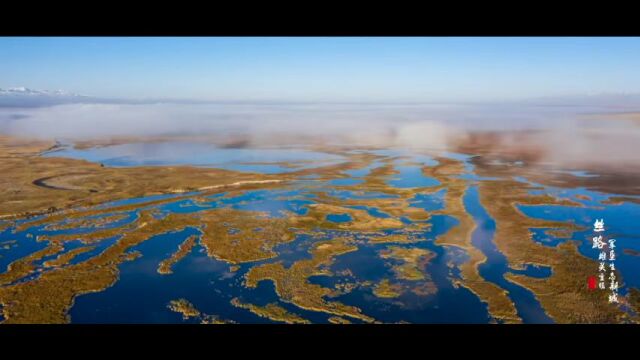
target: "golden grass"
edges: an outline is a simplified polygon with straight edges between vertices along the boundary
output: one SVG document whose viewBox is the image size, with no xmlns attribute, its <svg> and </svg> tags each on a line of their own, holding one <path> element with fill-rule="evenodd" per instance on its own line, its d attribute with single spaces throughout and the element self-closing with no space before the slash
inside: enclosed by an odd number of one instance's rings
<svg viewBox="0 0 640 360">
<path fill-rule="evenodd" d="M 215 169 L 184 166 L 168 167 L 138 167 L 118 168 L 102 167 L 98 164 L 80 160 L 53 157 L 45 158 L 38 155 L 50 147 L 53 143 L 12 138 L 0 135 L 0 171 L 3 175 L 0 179 L 0 219 L 13 219 L 40 214 L 50 213 L 69 208 L 94 205 L 110 201 L 180 191 L 194 191 L 201 188 L 235 183 L 241 181 L 251 181 L 273 179 L 281 179 L 281 177 Z M 45 179 L 57 186 L 68 190 L 54 189 L 34 185 L 34 180 Z"/>
<path fill-rule="evenodd" d="M 244 279 L 247 287 L 256 287 L 261 280 L 271 280 L 274 284 L 278 295 L 283 301 L 291 303 L 306 310 L 319 311 L 340 316 L 345 316 L 359 319 L 371 323 L 374 319 L 361 313 L 361 310 L 356 307 L 343 304 L 339 302 L 325 300 L 325 297 L 330 296 L 333 292 L 332 290 L 309 282 L 307 278 L 317 275 L 332 275 L 326 268 L 332 263 L 335 256 L 357 250 L 357 247 L 349 244 L 350 238 L 337 238 L 315 244 L 311 252 L 313 258 L 298 261 L 292 264 L 289 268 L 285 268 L 280 262 L 261 265 L 251 268 Z"/>
<path fill-rule="evenodd" d="M 514 204 L 564 204 L 564 201 L 558 201 L 550 197 L 529 195 L 527 184 L 507 180 L 481 182 L 479 186 L 481 203 L 496 223 L 496 230 L 494 240 L 498 248 L 507 258 L 511 267 L 520 268 L 528 263 L 548 266 L 552 267 L 552 275 L 548 278 L 535 278 L 510 273 L 505 275 L 507 279 L 531 290 L 539 301 L 548 315 L 558 323 L 617 323 L 631 320 L 627 314 L 617 307 L 608 303 L 606 292 L 589 291 L 586 285 L 586 279 L 597 272 L 597 262 L 581 255 L 578 251 L 575 243 L 567 242 L 555 247 L 544 246 L 533 241 L 529 228 L 561 228 L 572 230 L 579 228 L 574 224 L 529 218 L 516 208 Z"/>
<path fill-rule="evenodd" d="M 164 260 L 160 263 L 158 267 L 157 272 L 161 274 L 172 274 L 172 266 L 186 256 L 192 249 L 195 244 L 198 237 L 195 235 L 191 235 L 183 242 L 179 246 L 176 252 L 173 253 L 169 258 Z"/>
<path fill-rule="evenodd" d="M 350 324 L 352 323 L 348 320 L 340 317 L 333 316 L 328 318 L 329 323 L 334 324 Z"/>
<path fill-rule="evenodd" d="M 290 221 L 285 218 L 270 218 L 261 213 L 228 209 L 215 209 L 201 212 L 197 216 L 202 224 L 202 232 L 201 243 L 206 249 L 209 256 L 234 264 L 269 259 L 277 255 L 272 249 L 275 245 L 292 241 L 295 237 L 295 233 L 290 227 Z"/>
<path fill-rule="evenodd" d="M 397 284 L 391 284 L 390 279 L 384 279 L 375 285 L 373 291 L 374 295 L 380 298 L 396 298 L 400 296 L 402 292 L 402 287 Z"/>
<path fill-rule="evenodd" d="M 458 282 L 478 296 L 481 301 L 487 304 L 490 315 L 495 318 L 507 323 L 517 323 L 521 322 L 514 305 L 507 295 L 507 291 L 492 283 L 487 281 L 479 274 L 478 267 L 487 260 L 485 255 L 472 244 L 472 234 L 476 227 L 475 222 L 465 208 L 463 200 L 468 187 L 467 182 L 455 176 L 464 173 L 464 164 L 456 160 L 440 157 L 436 159 L 439 164 L 434 167 L 423 167 L 424 173 L 437 179 L 446 187 L 447 191 L 445 195 L 445 208 L 434 213 L 452 216 L 457 219 L 459 223 L 453 227 L 446 233 L 436 238 L 436 244 L 446 246 L 454 246 L 465 250 L 469 257 L 467 261 L 460 265 L 460 274 L 461 278 Z"/>
<path fill-rule="evenodd" d="M 173 214 L 162 220 L 155 219 L 148 210 L 141 214 L 138 226 L 134 229 L 124 232 L 121 238 L 113 245 L 98 255 L 80 263 L 57 268 L 44 272 L 34 280 L 0 288 L 0 301 L 5 319 L 4 323 L 64 323 L 70 320 L 67 314 L 68 309 L 72 306 L 75 297 L 87 293 L 101 291 L 115 283 L 119 275 L 118 265 L 123 262 L 132 260 L 137 257 L 138 253 L 127 252 L 127 250 L 153 236 L 172 231 L 177 231 L 196 224 L 194 220 L 172 216 Z"/>
<path fill-rule="evenodd" d="M 200 317 L 201 313 L 191 303 L 185 299 L 181 298 L 176 300 L 171 300 L 167 306 L 170 310 L 181 314 L 184 320 L 188 320 L 189 318 L 196 317 Z"/>
<path fill-rule="evenodd" d="M 415 248 L 407 248 L 396 246 L 392 246 L 380 252 L 380 256 L 384 259 L 393 259 L 402 263 L 398 265 L 393 265 L 392 268 L 398 279 L 415 281 L 425 279 L 425 266 L 434 255 L 431 251 L 425 249 Z"/>
<path fill-rule="evenodd" d="M 259 306 L 252 304 L 242 302 L 237 298 L 233 298 L 231 301 L 232 305 L 241 308 L 246 309 L 255 314 L 261 317 L 267 318 L 274 321 L 287 323 L 288 324 L 309 324 L 309 321 L 299 316 L 288 311 L 275 303 L 270 303 L 264 306 Z"/>
</svg>

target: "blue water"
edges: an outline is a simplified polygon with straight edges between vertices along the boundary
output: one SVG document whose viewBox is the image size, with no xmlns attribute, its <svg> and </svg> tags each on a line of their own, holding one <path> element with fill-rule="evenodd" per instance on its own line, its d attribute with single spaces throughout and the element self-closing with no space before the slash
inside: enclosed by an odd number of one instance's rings
<svg viewBox="0 0 640 360">
<path fill-rule="evenodd" d="M 393 148 L 389 149 L 384 149 L 372 150 L 368 152 L 373 154 L 388 157 L 397 158 L 395 161 L 396 163 L 401 162 L 411 162 L 418 163 L 425 166 L 434 166 L 439 163 L 430 156 L 422 154 L 419 154 L 409 149 L 397 148 Z"/>
<path fill-rule="evenodd" d="M 469 259 L 464 249 L 436 245 L 435 239 L 459 223 L 453 216 L 432 215 L 427 221 L 415 221 L 403 216 L 397 217 L 405 224 L 430 223 L 428 231 L 410 232 L 411 243 L 393 243 L 377 244 L 369 241 L 370 237 L 403 233 L 404 229 L 391 229 L 370 233 L 351 233 L 340 230 L 319 230 L 313 235 L 299 232 L 293 241 L 275 246 L 277 257 L 240 265 L 237 271 L 232 271 L 230 264 L 210 258 L 199 242 L 187 256 L 174 265 L 172 275 L 157 274 L 158 263 L 170 256 L 187 237 L 200 234 L 199 229 L 191 228 L 155 236 L 128 250 L 140 252 L 143 256 L 119 265 L 119 281 L 102 292 L 79 295 L 69 313 L 74 323 L 195 323 L 198 319 L 183 320 L 181 315 L 166 308 L 170 300 L 185 298 L 203 313 L 243 323 L 268 323 L 273 322 L 230 304 L 232 297 L 258 306 L 274 303 L 313 322 L 326 323 L 331 314 L 304 310 L 278 299 L 272 281 L 264 280 L 254 289 L 243 286 L 244 276 L 252 266 L 280 261 L 287 268 L 297 261 L 311 258 L 310 250 L 317 242 L 347 235 L 352 236 L 358 250 L 337 256 L 329 269 L 334 276 L 319 275 L 310 277 L 308 282 L 332 288 L 340 284 L 356 284 L 352 291 L 326 301 L 338 301 L 361 308 L 363 313 L 384 322 L 447 323 L 486 323 L 491 320 L 486 307 L 469 289 L 453 285 L 460 276 L 459 266 Z M 6 271 L 9 263 L 48 246 L 47 241 L 36 241 L 38 235 L 75 234 L 79 240 L 86 234 L 102 229 L 125 226 L 136 221 L 140 209 L 156 209 L 159 220 L 171 213 L 190 213 L 217 208 L 229 208 L 246 211 L 260 211 L 271 217 L 308 214 L 308 206 L 318 201 L 318 194 L 324 192 L 339 199 L 397 199 L 398 195 L 380 192 L 350 191 L 339 187 L 357 185 L 373 169 L 386 162 L 376 160 L 364 168 L 345 171 L 351 177 L 326 181 L 314 176 L 288 183 L 282 189 L 252 190 L 236 194 L 224 192 L 202 197 L 200 193 L 162 195 L 114 201 L 94 208 L 111 209 L 101 216 L 125 213 L 124 219 L 99 227 L 81 227 L 62 230 L 48 230 L 46 225 L 33 226 L 19 233 L 12 228 L 0 232 L 0 271 Z M 640 286 L 640 262 L 636 256 L 624 254 L 623 249 L 640 250 L 640 223 L 629 220 L 639 218 L 640 206 L 635 204 L 609 205 L 601 204 L 610 196 L 582 189 L 562 189 L 534 184 L 523 178 L 516 178 L 537 187 L 530 194 L 550 194 L 578 202 L 586 207 L 546 206 L 518 206 L 525 215 L 551 220 L 572 221 L 589 229 L 574 234 L 572 239 L 580 242 L 579 252 L 594 259 L 598 255 L 591 247 L 591 226 L 595 218 L 605 218 L 607 233 L 618 240 L 617 266 L 622 273 L 625 287 Z M 186 162 L 200 166 L 222 159 L 228 168 L 246 167 L 252 171 L 285 172 L 296 170 L 275 164 L 244 164 L 237 162 L 290 161 L 303 168 L 344 160 L 328 154 L 308 152 L 299 157 L 300 150 L 291 149 L 256 155 L 254 149 L 218 149 L 210 145 L 180 146 L 178 152 L 189 150 L 210 151 L 214 153 L 181 158 L 182 154 L 167 154 L 163 146 L 140 144 L 134 146 L 88 149 L 81 156 L 102 157 L 113 166 L 153 165 Z M 531 291 L 505 280 L 504 274 L 511 273 L 543 279 L 553 275 L 551 267 L 526 264 L 524 269 L 513 269 L 494 244 L 495 223 L 480 203 L 476 186 L 472 186 L 464 197 L 464 205 L 478 225 L 471 242 L 487 256 L 487 261 L 478 268 L 483 278 L 507 290 L 519 314 L 526 323 L 551 323 Z M 397 279 L 391 267 L 398 261 L 381 257 L 380 253 L 391 246 L 427 249 L 435 254 L 424 270 L 438 289 L 436 294 L 417 294 L 408 290 L 424 285 L 422 281 Z M 394 157 L 389 161 L 400 173 L 388 177 L 389 184 L 402 188 L 436 186 L 439 182 L 422 174 L 422 167 L 438 164 L 430 157 L 399 149 L 373 151 L 378 155 Z M 430 212 L 444 209 L 445 188 L 434 193 L 418 193 L 408 201 L 411 206 Z M 386 299 L 376 297 L 373 292 L 375 284 L 386 279 L 403 286 L 404 290 L 398 298 Z M 118 236 L 92 242 L 93 250 L 75 256 L 69 263 L 76 264 L 97 256 L 118 241 Z M 78 247 L 89 246 L 77 240 L 69 240 L 60 253 L 43 258 L 35 263 L 37 270 L 20 281 L 34 279 L 47 269 L 43 263 Z M 533 240 L 547 246 L 555 246 L 567 240 L 544 234 L 545 229 L 531 229 Z M 472 156 L 460 154 L 445 154 L 465 162 L 466 174 L 461 176 L 473 184 L 482 179 L 473 174 Z M 375 218 L 393 217 L 373 206 L 349 205 L 348 208 L 363 210 Z M 347 213 L 328 214 L 327 220 L 338 223 L 353 221 Z M 141 205 L 136 211 L 115 212 L 120 205 Z M 164 204 L 148 205 L 151 200 L 174 199 Z M 589 195 L 591 200 L 577 199 L 577 195 Z M 24 224 L 42 217 L 18 221 Z M 47 156 L 64 155 L 64 150 Z"/>
<path fill-rule="evenodd" d="M 4 249 L 0 250 L 0 272 L 6 272 L 10 263 L 16 260 L 47 247 L 47 243 L 42 241 L 36 241 L 36 237 L 31 232 L 27 231 L 12 233 L 13 228 L 8 228 L 0 233 L 0 238 L 3 241 L 15 240 L 15 243 L 10 245 L 8 249 Z M 40 226 L 37 228 L 41 229 L 45 226 Z"/>
<path fill-rule="evenodd" d="M 50 260 L 52 260 L 56 258 L 60 255 L 64 254 L 74 249 L 79 248 L 84 246 L 84 245 L 81 241 L 75 240 L 77 241 L 68 241 L 63 244 L 63 249 L 61 252 L 51 255 L 42 257 L 42 258 L 32 263 L 40 267 L 44 266 L 44 263 Z"/>
<path fill-rule="evenodd" d="M 314 203 L 312 200 L 306 200 L 313 196 L 306 196 L 300 191 L 278 191 L 256 190 L 246 192 L 238 196 L 221 198 L 211 204 L 216 207 L 230 207 L 237 210 L 267 212 L 273 217 L 284 217 L 288 212 L 300 215 L 305 215 L 308 210 L 307 205 Z"/>
<path fill-rule="evenodd" d="M 137 218 L 137 211 L 127 211 L 129 212 L 111 213 L 107 213 L 98 215 L 76 218 L 79 220 L 96 220 L 107 217 L 119 215 L 124 215 L 124 218 L 98 226 L 95 226 L 68 228 L 60 230 L 50 230 L 46 227 L 42 228 L 39 234 L 52 236 L 66 234 L 84 234 L 91 233 L 98 230 L 117 228 L 133 223 Z M 53 223 L 50 225 L 69 225 L 70 223 L 66 221 L 64 221 L 57 223 Z M 29 229 L 29 231 L 33 231 L 36 229 Z"/>
<path fill-rule="evenodd" d="M 525 269 L 515 269 L 509 268 L 509 272 L 516 274 L 525 275 L 530 277 L 539 278 L 547 278 L 552 275 L 552 271 L 551 267 L 542 265 L 530 264 L 526 264 Z"/>
<path fill-rule="evenodd" d="M 174 198 L 187 196 L 191 196 L 197 194 L 197 192 L 191 192 L 193 193 L 173 194 L 163 194 L 134 198 L 120 200 L 109 202 L 96 206 L 96 209 L 102 209 L 122 206 L 142 204 L 158 200 L 162 200 Z"/>
<path fill-rule="evenodd" d="M 346 161 L 342 156 L 301 149 L 285 148 L 221 148 L 206 143 L 173 141 L 175 142 L 143 143 L 132 143 L 90 148 L 86 149 L 65 148 L 55 152 L 44 154 L 45 157 L 66 157 L 86 160 L 116 167 L 141 166 L 173 166 L 182 165 L 211 167 L 250 172 L 273 173 L 284 173 L 304 169 L 335 164 Z M 286 162 L 294 164 L 296 168 L 290 168 L 277 163 Z"/>
<path fill-rule="evenodd" d="M 92 244 L 92 246 L 96 246 L 92 250 L 79 254 L 69 261 L 70 264 L 77 264 L 90 259 L 99 255 L 105 251 L 108 248 L 116 243 L 121 237 L 119 234 L 118 236 L 110 237 L 102 240 L 96 244 Z"/>
<path fill-rule="evenodd" d="M 366 280 L 377 282 L 387 278 L 393 283 L 401 283 L 410 287 L 419 285 L 420 281 L 413 282 L 395 279 L 388 261 L 381 258 L 378 253 L 389 246 L 419 247 L 435 252 L 435 256 L 424 269 L 438 289 L 435 295 L 421 296 L 405 290 L 398 298 L 384 299 L 374 296 L 372 287 L 359 287 L 349 293 L 336 297 L 336 300 L 362 308 L 366 314 L 384 322 L 392 322 L 405 321 L 413 323 L 487 323 L 490 319 L 485 305 L 471 292 L 466 288 L 453 286 L 451 279 L 454 275 L 449 265 L 450 260 L 459 261 L 461 255 L 458 249 L 454 250 L 434 244 L 434 239 L 447 231 L 459 222 L 449 215 L 434 215 L 430 220 L 432 227 L 420 236 L 421 241 L 414 244 L 405 245 L 399 244 L 373 244 L 362 246 L 356 251 L 339 256 L 331 268 L 332 272 L 340 272 L 348 269 L 353 275 L 351 282 L 361 283 Z M 343 279 L 341 277 L 321 278 L 313 278 L 313 282 L 326 286 L 330 286 Z"/>
<path fill-rule="evenodd" d="M 336 179 L 329 181 L 329 184 L 335 186 L 351 186 L 360 184 L 364 182 L 365 181 L 361 179 L 349 178 L 344 178 L 342 179 Z"/>
<path fill-rule="evenodd" d="M 410 206 L 424 209 L 426 211 L 435 211 L 443 209 L 445 204 L 444 201 L 447 189 L 442 189 L 435 193 L 431 194 L 425 194 L 419 193 L 415 195 L 413 199 L 410 200 Z"/>
<path fill-rule="evenodd" d="M 569 189 L 565 188 L 549 187 L 545 187 L 542 189 L 529 190 L 529 194 L 534 195 L 552 195 L 562 199 L 570 200 L 588 206 L 602 206 L 601 202 L 609 198 L 610 196 L 600 193 L 588 190 L 582 187 Z M 587 196 L 592 199 L 588 200 L 579 197 L 581 196 Z"/>
<path fill-rule="evenodd" d="M 189 255 L 173 266 L 173 274 L 163 275 L 156 273 L 159 263 L 170 256 L 188 236 L 199 234 L 195 229 L 186 229 L 182 231 L 155 236 L 131 249 L 142 253 L 142 257 L 123 263 L 120 267 L 120 279 L 115 285 L 101 292 L 82 295 L 76 298 L 74 306 L 69 313 L 73 323 L 183 323 L 181 315 L 172 311 L 167 308 L 169 301 L 184 297 L 202 311 L 213 315 L 233 313 L 235 319 L 258 323 L 266 321 L 249 313 L 240 312 L 229 303 L 233 295 L 228 291 L 216 293 L 214 284 L 227 287 L 237 281 L 236 276 L 230 277 L 223 276 L 229 271 L 229 265 L 208 257 L 201 246 L 196 246 Z"/>
<path fill-rule="evenodd" d="M 560 170 L 556 172 L 560 172 L 565 173 L 578 177 L 597 177 L 600 176 L 596 174 L 592 174 L 586 171 L 580 170 Z"/>
<path fill-rule="evenodd" d="M 254 290 L 243 286 L 243 276 L 250 267 L 246 264 L 240 266 L 240 270 L 231 273 L 229 264 L 210 258 L 202 246 L 197 244 L 189 254 L 172 266 L 173 274 L 163 275 L 156 273 L 159 263 L 170 256 L 187 237 L 198 233 L 196 229 L 188 228 L 182 231 L 155 236 L 131 249 L 142 253 L 142 257 L 122 264 L 119 268 L 121 277 L 116 284 L 102 292 L 83 295 L 79 296 L 70 312 L 72 322 L 77 323 L 183 323 L 182 315 L 167 309 L 168 301 L 184 298 L 190 302 L 201 312 L 210 315 L 217 315 L 221 318 L 242 323 L 272 323 L 272 321 L 230 304 L 231 298 L 238 297 L 243 301 L 261 306 L 274 302 L 293 313 L 315 322 L 327 322 L 329 314 L 304 310 L 279 300 L 272 282 L 262 280 Z M 196 323 L 199 319 L 191 319 L 185 322 Z"/>
<path fill-rule="evenodd" d="M 468 189 L 465 195 L 464 200 L 465 207 L 475 220 L 477 227 L 472 236 L 472 244 L 483 252 L 487 259 L 487 261 L 479 266 L 480 275 L 487 280 L 494 283 L 507 291 L 510 298 L 514 303 L 518 314 L 525 323 L 551 323 L 554 321 L 548 317 L 531 291 L 509 281 L 504 278 L 504 274 L 509 270 L 507 258 L 498 250 L 493 241 L 493 237 L 495 233 L 495 222 L 481 205 L 479 199 L 477 187 L 473 186 Z"/>
<path fill-rule="evenodd" d="M 528 230 L 531 232 L 533 241 L 546 246 L 555 247 L 562 243 L 563 243 L 571 239 L 558 238 L 547 234 L 544 232 L 549 229 L 541 228 L 533 228 Z"/>
<path fill-rule="evenodd" d="M 343 190 L 329 190 L 325 192 L 330 196 L 346 199 L 390 199 L 397 198 L 400 196 L 393 194 L 387 194 L 380 192 L 351 191 Z"/>
<path fill-rule="evenodd" d="M 376 161 L 373 162 L 367 166 L 362 168 L 349 170 L 343 172 L 351 177 L 363 177 L 369 174 L 373 169 L 378 167 L 382 165 L 382 164 Z"/>
<path fill-rule="evenodd" d="M 388 180 L 387 183 L 392 186 L 400 188 L 429 187 L 440 185 L 439 181 L 433 178 L 423 175 L 422 166 L 396 166 L 395 168 L 399 173 L 392 176 L 392 179 Z"/>
<path fill-rule="evenodd" d="M 367 211 L 368 214 L 374 217 L 381 218 L 389 218 L 392 216 L 388 214 L 379 210 L 379 209 L 375 207 L 361 206 L 357 205 L 355 206 L 347 206 L 350 208 L 356 209 L 363 210 Z"/>
<path fill-rule="evenodd" d="M 344 213 L 346 214 L 330 214 L 325 217 L 329 221 L 337 223 L 341 223 L 348 222 L 353 220 L 350 214 Z"/>
<path fill-rule="evenodd" d="M 282 262 L 283 266 L 287 268 L 297 261 L 301 260 L 310 259 L 312 258 L 311 254 L 307 251 L 312 247 L 315 242 L 319 241 L 318 238 L 308 234 L 297 234 L 295 239 L 291 242 L 276 245 L 272 250 L 278 254 L 277 260 L 270 259 L 262 262 L 271 262 L 275 261 Z M 327 239 L 333 236 L 332 232 L 327 232 Z M 262 263 L 261 261 L 256 263 Z"/>
<path fill-rule="evenodd" d="M 577 207 L 553 205 L 530 206 L 522 205 L 517 206 L 525 215 L 535 218 L 558 221 L 574 221 L 577 225 L 584 226 L 587 230 L 575 232 L 571 239 L 579 242 L 578 251 L 585 256 L 597 260 L 598 252 L 592 248 L 593 224 L 596 219 L 605 219 L 605 235 L 609 239 L 616 239 L 616 268 L 622 274 L 625 288 L 634 287 L 640 287 L 640 262 L 637 256 L 625 254 L 623 250 L 628 249 L 640 251 L 640 243 L 638 234 L 640 234 L 640 222 L 629 220 L 640 218 L 640 205 L 628 202 L 618 205 L 583 207 Z M 556 239 L 548 245 L 555 245 L 563 240 Z M 534 228 L 534 233 L 542 231 Z M 589 193 L 593 197 L 598 198 L 595 194 Z"/>
<path fill-rule="evenodd" d="M 0 235 L 1 242 L 12 240 L 16 242 L 11 244 L 8 249 L 0 249 L 0 268 L 2 272 L 6 271 L 10 263 L 35 252 L 45 249 L 50 244 L 46 241 L 42 240 L 38 241 L 39 237 L 59 235 L 77 235 L 77 239 L 68 241 L 63 244 L 63 249 L 57 253 L 43 257 L 33 262 L 36 268 L 32 272 L 22 279 L 17 280 L 15 283 L 35 279 L 44 271 L 51 269 L 44 266 L 44 263 L 79 247 L 92 246 L 96 248 L 76 256 L 68 262 L 74 264 L 87 260 L 97 255 L 113 244 L 120 236 L 100 240 L 91 244 L 85 244 L 80 241 L 84 235 L 98 230 L 121 227 L 134 222 L 137 217 L 135 210 L 130 212 L 118 213 L 126 215 L 123 219 L 97 227 L 82 227 L 57 230 L 48 230 L 49 225 L 66 224 L 66 221 L 49 224 L 33 226 L 23 231 L 17 231 L 13 228 L 5 229 Z M 83 218 L 78 218 L 78 220 L 93 219 L 114 215 L 116 213 L 108 213 L 97 216 L 91 216 Z"/>
</svg>

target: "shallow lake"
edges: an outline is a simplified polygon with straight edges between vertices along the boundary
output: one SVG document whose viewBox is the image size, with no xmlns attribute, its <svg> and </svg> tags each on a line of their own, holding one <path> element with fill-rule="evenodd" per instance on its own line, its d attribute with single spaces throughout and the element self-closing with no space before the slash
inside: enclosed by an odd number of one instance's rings
<svg viewBox="0 0 640 360">
<path fill-rule="evenodd" d="M 50 152 L 43 155 L 50 157 L 66 157 L 91 161 L 114 167 L 133 166 L 167 166 L 186 165 L 206 167 L 213 167 L 239 171 L 267 173 L 281 173 L 323 165 L 337 164 L 346 160 L 342 156 L 296 148 L 222 148 L 211 144 L 195 142 L 159 142 L 157 143 L 131 143 L 83 149 L 77 149 L 70 146 L 54 152 Z M 286 163 L 292 166 L 285 166 L 281 163 Z"/>
<path fill-rule="evenodd" d="M 253 288 L 245 287 L 244 276 L 252 266 L 280 262 L 287 268 L 298 261 L 309 259 L 315 243 L 343 236 L 342 230 L 323 230 L 319 238 L 300 232 L 293 241 L 275 246 L 276 257 L 237 266 L 209 257 L 199 241 L 174 267 L 171 274 L 158 274 L 159 263 L 168 258 L 190 235 L 201 236 L 198 228 L 189 228 L 157 235 L 127 250 L 140 252 L 142 256 L 119 265 L 119 280 L 103 291 L 77 296 L 69 313 L 73 323 L 170 323 L 199 322 L 197 318 L 185 319 L 168 308 L 168 302 L 181 298 L 187 299 L 202 313 L 220 319 L 243 323 L 267 323 L 273 321 L 231 304 L 233 297 L 258 306 L 275 304 L 292 313 L 314 322 L 326 323 L 332 315 L 325 312 L 305 310 L 281 299 L 276 292 L 273 282 L 266 279 Z M 357 235 L 357 250 L 337 255 L 328 266 L 326 275 L 315 275 L 308 278 L 309 283 L 331 288 L 346 286 L 351 289 L 326 300 L 358 307 L 365 314 L 383 322 L 450 323 L 486 323 L 492 321 L 485 304 L 474 293 L 457 283 L 460 278 L 459 266 L 469 258 L 462 248 L 438 245 L 435 239 L 459 224 L 457 218 L 437 212 L 444 210 L 447 188 L 434 192 L 417 192 L 408 199 L 408 206 L 430 212 L 425 229 L 411 233 L 411 243 L 376 243 L 368 241 L 372 236 L 393 235 L 405 229 L 391 229 Z M 268 217 L 279 218 L 293 214 L 303 217 L 318 200 L 318 191 L 340 200 L 370 200 L 393 201 L 399 199 L 399 195 L 358 189 L 363 177 L 381 163 L 377 160 L 365 168 L 344 172 L 352 177 L 323 181 L 308 177 L 274 189 L 245 191 L 234 195 L 224 192 L 203 197 L 196 193 L 178 195 L 162 195 L 116 201 L 96 207 L 105 211 L 101 216 L 85 219 L 90 222 L 110 215 L 121 215 L 117 220 L 95 227 L 64 222 L 54 225 L 28 225 L 40 218 L 21 220 L 17 225 L 26 225 L 21 231 L 12 226 L 0 232 L 0 273 L 8 271 L 11 263 L 46 248 L 47 244 L 41 237 L 69 234 L 80 237 L 98 230 L 115 228 L 135 223 L 140 209 L 154 208 L 159 219 L 171 213 L 193 213 L 218 208 L 264 212 Z M 68 148 L 45 156 L 66 156 L 101 162 L 109 166 L 168 165 L 193 165 L 235 169 L 245 166 L 248 171 L 285 172 L 293 169 L 276 163 L 287 162 L 302 167 L 312 167 L 345 161 L 341 156 L 293 149 L 224 149 L 205 144 L 174 143 L 170 144 L 130 144 L 80 150 Z M 581 254 L 595 260 L 598 254 L 591 246 L 591 225 L 596 218 L 604 218 L 610 235 L 618 240 L 618 267 L 624 279 L 623 295 L 631 287 L 640 287 L 640 260 L 623 249 L 640 251 L 640 223 L 629 219 L 640 219 L 640 206 L 628 202 L 618 205 L 601 204 L 610 196 L 588 190 L 542 187 L 531 194 L 548 194 L 581 202 L 584 207 L 558 206 L 517 206 L 520 211 L 533 218 L 573 222 L 590 229 L 574 233 L 571 239 L 557 238 L 540 229 L 531 229 L 532 241 L 552 247 L 567 241 L 576 241 Z M 468 156 L 446 154 L 465 162 L 466 173 L 461 176 L 469 185 L 463 199 L 465 209 L 475 221 L 476 228 L 472 235 L 472 244 L 488 258 L 478 268 L 483 279 L 505 289 L 524 323 L 553 323 L 531 290 L 505 280 L 505 274 L 512 273 L 543 279 L 553 275 L 553 268 L 529 265 L 522 269 L 513 269 L 493 241 L 496 224 L 479 201 L 477 182 L 486 180 L 475 176 Z M 394 157 L 392 162 L 398 173 L 386 177 L 386 183 L 402 190 L 439 185 L 437 180 L 422 175 L 422 167 L 438 164 L 425 154 L 410 155 L 406 151 L 378 150 L 375 155 Z M 403 265 L 402 261 L 382 256 L 392 248 L 424 251 L 432 256 L 417 269 L 426 276 L 418 281 L 398 278 L 393 267 Z M 35 271 L 11 283 L 31 281 L 50 269 L 45 263 L 84 245 L 78 240 L 66 242 L 60 253 L 44 257 L 34 262 Z M 73 257 L 68 264 L 76 264 L 97 256 L 117 242 L 119 235 L 97 240 L 93 249 Z M 377 222 L 395 217 L 374 205 L 350 205 L 346 208 L 364 211 Z M 376 296 L 376 287 L 387 280 L 400 291 L 397 297 Z M 354 220 L 349 214 L 338 212 L 326 215 L 326 221 L 342 226 Z M 113 208 L 124 205 L 141 205 L 137 210 L 110 212 Z M 405 216 L 394 216 L 409 228 L 418 223 Z M 146 206 L 149 200 L 167 200 L 163 204 Z M 250 162 L 274 162 L 251 166 Z"/>
</svg>

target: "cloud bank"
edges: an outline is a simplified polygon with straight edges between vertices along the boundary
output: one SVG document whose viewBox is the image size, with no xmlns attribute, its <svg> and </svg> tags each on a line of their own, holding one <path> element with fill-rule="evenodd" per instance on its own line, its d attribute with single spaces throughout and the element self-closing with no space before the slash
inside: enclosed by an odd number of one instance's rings
<svg viewBox="0 0 640 360">
<path fill-rule="evenodd" d="M 640 135 L 638 123 L 585 119 L 585 115 L 616 112 L 640 111 L 640 97 L 607 95 L 591 97 L 540 99 L 503 103 L 429 104 L 331 103 L 218 103 L 169 101 L 157 102 L 88 101 L 65 103 L 48 106 L 0 106 L 0 133 L 18 136 L 63 139 L 68 141 L 128 136 L 209 136 L 219 138 L 236 138 L 248 146 L 268 144 L 293 144 L 313 142 L 376 146 L 396 146 L 416 148 L 446 149 L 452 138 L 480 131 L 547 130 L 535 140 L 557 161 L 573 162 L 586 157 L 603 160 L 611 159 L 638 162 L 636 154 L 640 152 Z"/>
</svg>

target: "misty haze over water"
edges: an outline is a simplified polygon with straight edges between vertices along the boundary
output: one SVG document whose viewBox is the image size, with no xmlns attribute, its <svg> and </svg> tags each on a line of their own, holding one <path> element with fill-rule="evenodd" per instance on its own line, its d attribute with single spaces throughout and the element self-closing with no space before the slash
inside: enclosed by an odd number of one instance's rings
<svg viewBox="0 0 640 360">
<path fill-rule="evenodd" d="M 606 161 L 613 156 L 617 161 L 637 163 L 636 155 L 640 150 L 640 129 L 637 122 L 620 120 L 607 120 L 609 114 L 633 112 L 640 108 L 640 96 L 628 95 L 599 95 L 579 97 L 547 98 L 505 102 L 447 103 L 336 103 L 233 102 L 141 101 L 99 99 L 83 96 L 65 95 L 61 96 L 41 96 L 37 106 L 29 96 L 21 104 L 20 97 L 14 97 L 11 103 L 0 103 L 0 132 L 9 135 L 73 141 L 114 137 L 193 136 L 237 137 L 244 146 L 293 145 L 309 142 L 366 146 L 447 149 L 452 138 L 462 139 L 469 134 L 480 131 L 508 131 L 542 130 L 544 135 L 537 139 L 555 160 L 571 162 L 578 158 Z"/>
</svg>

